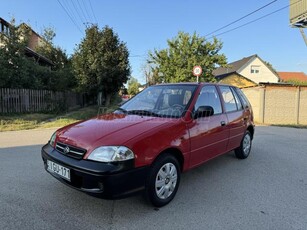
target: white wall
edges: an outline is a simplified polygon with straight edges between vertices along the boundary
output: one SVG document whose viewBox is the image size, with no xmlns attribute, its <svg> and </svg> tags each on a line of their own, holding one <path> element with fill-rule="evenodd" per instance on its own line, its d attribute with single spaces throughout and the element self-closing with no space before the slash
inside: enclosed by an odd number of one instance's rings
<svg viewBox="0 0 307 230">
<path fill-rule="evenodd" d="M 269 82 L 274 83 L 278 82 L 278 78 L 262 61 L 257 57 L 246 66 L 240 70 L 239 69 L 238 73 L 247 78 L 255 82 L 255 83 L 264 82 Z M 254 66 L 260 66 L 259 73 L 251 73 L 251 67 Z"/>
</svg>

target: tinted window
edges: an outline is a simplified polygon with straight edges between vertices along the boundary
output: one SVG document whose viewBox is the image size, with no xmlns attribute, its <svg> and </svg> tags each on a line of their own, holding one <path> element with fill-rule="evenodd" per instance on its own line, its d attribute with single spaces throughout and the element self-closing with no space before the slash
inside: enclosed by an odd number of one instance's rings
<svg viewBox="0 0 307 230">
<path fill-rule="evenodd" d="M 222 109 L 220 99 L 215 86 L 204 86 L 199 95 L 197 101 L 195 105 L 195 111 L 201 106 L 211 106 L 214 110 L 214 114 L 218 114 L 222 113 Z"/>
<path fill-rule="evenodd" d="M 220 86 L 221 91 L 222 95 L 225 105 L 226 112 L 230 112 L 235 111 L 237 110 L 237 106 L 235 98 L 230 88 L 231 87 L 225 86 Z"/>
</svg>

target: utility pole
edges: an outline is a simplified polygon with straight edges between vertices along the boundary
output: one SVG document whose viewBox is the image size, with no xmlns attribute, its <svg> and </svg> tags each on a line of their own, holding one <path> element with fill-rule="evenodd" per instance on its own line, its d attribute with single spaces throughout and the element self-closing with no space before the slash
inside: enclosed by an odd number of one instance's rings
<svg viewBox="0 0 307 230">
<path fill-rule="evenodd" d="M 303 28 L 299 28 L 305 42 L 305 43 L 307 47 L 307 38 L 304 32 Z"/>
</svg>

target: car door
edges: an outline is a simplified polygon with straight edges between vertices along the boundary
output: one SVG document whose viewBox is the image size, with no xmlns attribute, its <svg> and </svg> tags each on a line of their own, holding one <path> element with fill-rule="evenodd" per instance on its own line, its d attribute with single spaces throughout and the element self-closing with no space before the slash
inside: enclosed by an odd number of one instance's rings
<svg viewBox="0 0 307 230">
<path fill-rule="evenodd" d="M 229 86 L 218 86 L 220 90 L 224 104 L 224 110 L 227 116 L 228 122 L 227 126 L 229 129 L 229 141 L 227 145 L 227 151 L 230 151 L 238 147 L 240 144 L 246 129 L 246 121 L 245 119 L 243 106 L 237 94 L 233 88 Z"/>
<path fill-rule="evenodd" d="M 200 106 L 210 106 L 213 108 L 214 112 L 212 116 L 195 118 L 190 122 L 189 127 L 191 150 L 190 166 L 194 167 L 218 155 L 226 152 L 229 134 L 229 130 L 227 129 L 226 124 L 228 123 L 226 114 L 223 113 L 222 108 L 220 97 L 215 85 L 205 85 L 200 92 L 200 93 L 194 106 L 194 114 Z"/>
</svg>

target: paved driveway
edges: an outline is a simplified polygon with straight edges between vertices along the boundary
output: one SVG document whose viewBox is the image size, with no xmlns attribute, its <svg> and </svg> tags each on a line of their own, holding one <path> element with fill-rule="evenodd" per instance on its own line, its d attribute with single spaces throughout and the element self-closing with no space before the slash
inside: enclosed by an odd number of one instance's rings
<svg viewBox="0 0 307 230">
<path fill-rule="evenodd" d="M 255 139 L 250 157 L 245 160 L 237 160 L 232 152 L 211 161 L 202 166 L 184 174 L 176 198 L 167 206 L 157 210 L 143 201 L 142 196 L 138 196 L 116 201 L 110 201 L 95 198 L 69 188 L 59 182 L 44 171 L 40 155 L 40 148 L 47 140 L 54 130 L 42 130 L 11 132 L 0 133 L 0 229 L 147 229 L 257 229 L 307 229 L 307 129 L 298 129 L 275 127 L 257 127 Z"/>
</svg>

